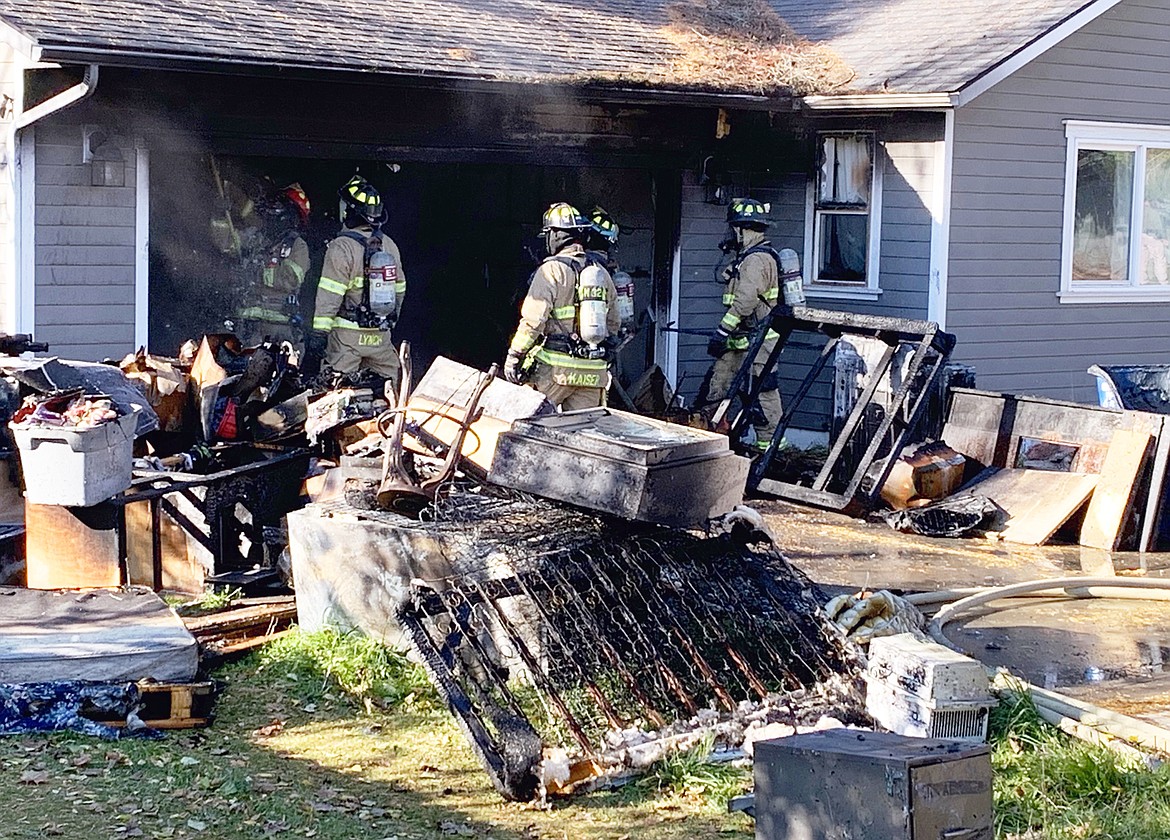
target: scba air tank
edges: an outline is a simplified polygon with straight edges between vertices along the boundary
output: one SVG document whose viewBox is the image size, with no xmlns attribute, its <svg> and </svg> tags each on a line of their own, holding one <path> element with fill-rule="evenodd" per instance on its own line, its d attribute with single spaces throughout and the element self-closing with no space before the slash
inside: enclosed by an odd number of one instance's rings
<svg viewBox="0 0 1170 840">
<path fill-rule="evenodd" d="M 369 285 L 371 310 L 376 315 L 383 317 L 394 315 L 397 303 L 396 285 L 398 277 L 398 269 L 393 257 L 384 250 L 378 250 L 369 255 L 366 280 Z"/>
<path fill-rule="evenodd" d="M 578 310 L 578 334 L 583 342 L 593 347 L 599 346 L 608 336 L 607 319 L 609 303 L 606 285 L 606 273 L 599 266 L 587 265 L 580 274 L 577 286 Z"/>
<path fill-rule="evenodd" d="M 633 322 L 635 311 L 634 297 L 635 293 L 634 281 L 630 275 L 623 271 L 618 271 L 613 274 L 613 279 L 617 293 L 616 302 L 618 314 L 623 327 L 627 327 Z"/>
<path fill-rule="evenodd" d="M 780 275 L 780 283 L 783 293 L 783 302 L 789 306 L 804 306 L 806 302 L 803 290 L 803 279 L 799 255 L 792 249 L 786 248 L 779 251 Z"/>
</svg>

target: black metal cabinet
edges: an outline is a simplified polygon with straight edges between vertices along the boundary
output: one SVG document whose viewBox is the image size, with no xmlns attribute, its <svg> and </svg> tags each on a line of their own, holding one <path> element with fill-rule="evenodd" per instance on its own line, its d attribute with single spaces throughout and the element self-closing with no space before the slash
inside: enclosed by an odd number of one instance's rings
<svg viewBox="0 0 1170 840">
<path fill-rule="evenodd" d="M 754 752 L 756 840 L 991 840 L 993 835 L 990 749 L 986 745 L 912 738 L 882 733 L 837 729 L 756 743 Z"/>
</svg>

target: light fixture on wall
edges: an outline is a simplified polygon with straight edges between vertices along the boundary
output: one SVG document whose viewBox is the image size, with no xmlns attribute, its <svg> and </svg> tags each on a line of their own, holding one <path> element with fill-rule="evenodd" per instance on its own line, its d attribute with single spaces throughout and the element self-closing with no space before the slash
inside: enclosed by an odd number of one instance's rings
<svg viewBox="0 0 1170 840">
<path fill-rule="evenodd" d="M 723 176 L 721 163 L 712 154 L 703 159 L 700 169 L 699 178 L 699 183 L 704 189 L 704 202 L 717 205 L 728 205 L 732 189 L 723 184 Z"/>
<path fill-rule="evenodd" d="M 91 165 L 91 186 L 125 187 L 125 162 L 124 153 L 114 137 L 103 129 L 95 126 L 85 126 L 83 130 L 83 160 Z"/>
</svg>

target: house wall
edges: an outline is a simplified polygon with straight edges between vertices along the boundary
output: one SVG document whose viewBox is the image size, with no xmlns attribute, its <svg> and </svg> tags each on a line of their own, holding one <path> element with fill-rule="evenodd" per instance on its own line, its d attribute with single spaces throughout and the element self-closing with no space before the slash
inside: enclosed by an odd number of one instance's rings
<svg viewBox="0 0 1170 840">
<path fill-rule="evenodd" d="M 137 138 L 161 160 L 183 154 L 204 170 L 206 155 L 308 158 L 352 166 L 352 162 L 453 163 L 516 164 L 590 168 L 618 177 L 622 170 L 665 171 L 678 167 L 712 119 L 689 119 L 680 108 L 642 107 L 581 101 L 544 90 L 526 90 L 521 97 L 358 83 L 181 74 L 104 68 L 94 96 L 37 124 L 36 324 L 38 337 L 51 342 L 54 352 L 85 358 L 120 355 L 134 348 L 135 144 Z M 81 162 L 82 124 L 113 126 L 128 139 L 125 188 L 89 187 L 90 166 Z M 182 218 L 204 226 L 216 207 L 179 205 Z M 658 271 L 639 250 L 651 251 L 633 232 L 625 255 Z M 474 179 L 451 187 L 446 196 L 470 190 L 490 193 L 493 184 Z M 634 218 L 645 240 L 655 224 Z M 549 199 L 545 198 L 528 213 L 534 224 Z M 548 186 L 559 197 L 575 179 Z M 328 200 L 315 208 L 323 217 L 330 213 Z M 581 201 L 603 199 L 586 190 Z M 422 300 L 416 285 L 414 307 Z M 289 106 L 311 101 L 312 107 Z"/>
<path fill-rule="evenodd" d="M 16 320 L 15 305 L 17 217 L 18 207 L 16 199 L 17 182 L 19 175 L 16 163 L 15 107 L 11 107 L 0 121 L 0 331 L 14 332 Z M 10 44 L 0 39 L 0 102 L 19 103 L 21 98 L 23 58 Z"/>
<path fill-rule="evenodd" d="M 49 342 L 52 354 L 84 360 L 99 360 L 107 356 L 118 358 L 135 349 L 135 151 L 131 140 L 122 145 L 125 162 L 125 187 L 91 186 L 90 166 L 82 161 L 82 116 L 67 111 L 36 123 L 35 189 L 35 328 L 37 340 Z"/>
<path fill-rule="evenodd" d="M 1090 364 L 1166 363 L 1170 341 L 1170 303 L 1061 304 L 1059 300 L 1066 144 L 1063 119 L 1081 119 L 1170 125 L 1170 8 L 1164 0 L 1126 0 L 964 107 L 956 113 L 947 326 L 959 337 L 955 358 L 975 366 L 980 387 L 1096 403 L 1095 380 L 1085 372 Z"/>
<path fill-rule="evenodd" d="M 917 115 L 893 121 L 868 119 L 809 126 L 809 138 L 818 130 L 873 129 L 879 144 L 878 164 L 882 170 L 879 278 L 880 296 L 875 300 L 821 297 L 808 290 L 808 305 L 822 308 L 904 318 L 925 318 L 927 314 L 933 193 L 938 146 L 942 141 L 942 115 Z M 725 311 L 721 303 L 723 288 L 712 275 L 720 256 L 717 245 L 726 228 L 724 207 L 705 203 L 696 172 L 686 171 L 683 176 L 682 235 L 680 259 L 679 327 L 691 330 L 712 331 Z M 771 241 L 776 248 L 794 248 L 805 264 L 809 171 L 778 174 L 732 173 L 726 179 L 740 191 L 772 205 Z M 706 335 L 678 335 L 678 379 L 680 391 L 692 398 L 712 361 L 706 354 Z M 826 419 L 831 415 L 831 366 L 807 400 L 808 411 L 797 417 L 798 427 L 826 432 Z M 802 380 L 812 353 L 796 354 L 792 363 L 781 366 L 782 392 L 790 395 Z"/>
</svg>

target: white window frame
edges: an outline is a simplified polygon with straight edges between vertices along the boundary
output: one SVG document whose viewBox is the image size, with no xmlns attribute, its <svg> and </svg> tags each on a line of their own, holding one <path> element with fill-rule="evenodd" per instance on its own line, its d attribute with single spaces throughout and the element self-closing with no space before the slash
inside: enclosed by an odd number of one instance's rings
<svg viewBox="0 0 1170 840">
<path fill-rule="evenodd" d="M 1140 264 L 1141 232 L 1144 226 L 1145 153 L 1148 148 L 1170 148 L 1170 125 L 1162 125 L 1066 120 L 1066 152 L 1061 267 L 1059 301 L 1065 304 L 1090 304 L 1136 302 L 1170 302 L 1170 286 L 1141 286 L 1136 283 L 1136 273 Z M 1128 249 L 1128 282 L 1124 287 L 1114 283 L 1096 285 L 1084 282 L 1072 283 L 1073 244 L 1076 192 L 1077 158 L 1081 149 L 1135 152 L 1134 182 L 1130 220 L 1131 237 Z"/>
<path fill-rule="evenodd" d="M 876 300 L 881 296 L 880 277 L 882 190 L 885 155 L 884 144 L 878 140 L 875 132 L 862 130 L 857 131 L 838 130 L 817 132 L 815 142 L 818 156 L 824 136 L 839 136 L 866 135 L 871 139 L 872 164 L 868 230 L 867 235 L 868 242 L 865 284 L 816 280 L 816 268 L 820 263 L 821 221 L 824 213 L 841 211 L 818 211 L 816 207 L 818 171 L 813 172 L 807 183 L 806 192 L 805 241 L 804 290 L 808 298 L 848 300 Z"/>
</svg>

